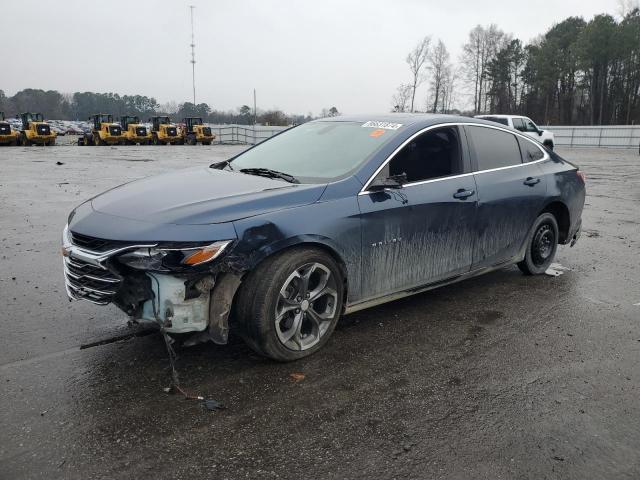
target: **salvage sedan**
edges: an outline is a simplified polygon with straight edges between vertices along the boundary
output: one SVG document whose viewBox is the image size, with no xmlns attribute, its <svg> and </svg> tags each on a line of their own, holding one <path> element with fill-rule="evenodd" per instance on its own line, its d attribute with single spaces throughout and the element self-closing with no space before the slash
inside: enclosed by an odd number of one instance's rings
<svg viewBox="0 0 640 480">
<path fill-rule="evenodd" d="M 143 179 L 114 188 L 80 205 L 70 215 L 62 238 L 67 296 L 100 304 L 113 303 L 134 319 L 154 320 L 167 332 L 190 344 L 209 340 L 219 344 L 227 343 L 229 330 L 237 331 L 257 353 L 287 362 L 310 355 L 326 344 L 341 315 L 516 264 L 527 275 L 541 274 L 549 268 L 559 244 L 573 244 L 579 237 L 585 194 L 584 176 L 578 168 L 523 134 L 491 122 L 454 116 L 397 114 L 371 118 L 343 117 L 319 120 L 294 127 L 226 161 L 203 168 L 192 168 Z"/>
</svg>

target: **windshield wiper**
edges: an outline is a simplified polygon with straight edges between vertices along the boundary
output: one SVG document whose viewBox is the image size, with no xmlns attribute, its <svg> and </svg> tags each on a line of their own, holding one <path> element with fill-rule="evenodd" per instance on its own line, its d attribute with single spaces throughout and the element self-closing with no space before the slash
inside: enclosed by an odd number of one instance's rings
<svg viewBox="0 0 640 480">
<path fill-rule="evenodd" d="M 293 176 L 285 173 L 270 169 L 266 168 L 244 168 L 239 171 L 246 174 L 268 177 L 269 178 L 276 178 L 284 180 L 290 183 L 300 184 L 299 180 Z"/>
<path fill-rule="evenodd" d="M 227 167 L 231 170 L 233 170 L 233 168 L 231 165 L 231 160 L 225 160 L 223 161 L 214 163 L 210 165 L 210 168 L 219 169 L 221 170 Z"/>
</svg>

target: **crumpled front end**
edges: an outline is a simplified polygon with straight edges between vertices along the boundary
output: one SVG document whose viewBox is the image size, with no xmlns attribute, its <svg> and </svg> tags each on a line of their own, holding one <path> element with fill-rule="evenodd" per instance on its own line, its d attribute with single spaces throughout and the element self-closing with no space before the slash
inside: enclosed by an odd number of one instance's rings
<svg viewBox="0 0 640 480">
<path fill-rule="evenodd" d="M 201 246 L 180 247 L 173 245 L 164 247 L 156 242 L 125 242 L 104 240 L 73 233 L 66 227 L 63 234 L 63 249 L 65 284 L 68 297 L 73 300 L 86 300 L 99 305 L 113 303 L 135 320 L 156 321 L 167 333 L 178 334 L 201 332 L 202 339 L 211 340 L 217 343 L 226 343 L 228 335 L 228 316 L 232 299 L 239 284 L 239 276 L 226 271 L 223 264 L 211 262 L 226 250 L 233 240 L 220 241 Z M 236 278 L 235 288 L 229 289 L 230 277 Z M 212 297 L 216 298 L 216 305 L 212 305 Z"/>
</svg>

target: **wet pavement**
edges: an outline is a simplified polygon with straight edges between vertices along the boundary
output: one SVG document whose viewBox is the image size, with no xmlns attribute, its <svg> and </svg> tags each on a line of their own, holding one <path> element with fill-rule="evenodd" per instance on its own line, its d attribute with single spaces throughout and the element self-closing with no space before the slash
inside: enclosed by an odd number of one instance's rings
<svg viewBox="0 0 640 480">
<path fill-rule="evenodd" d="M 171 380 L 166 353 L 160 334 L 142 335 L 83 349 L 79 346 L 143 331 L 147 326 L 130 328 L 119 309 L 65 300 L 59 238 L 69 211 L 84 199 L 125 181 L 185 166 L 211 163 L 231 156 L 243 147 L 57 147 L 47 148 L 0 148 L 0 321 L 0 478 L 217 478 L 363 478 L 640 478 L 640 407 L 639 396 L 640 326 L 640 158 L 634 150 L 564 150 L 559 153 L 581 165 L 587 176 L 588 197 L 583 218 L 584 235 L 574 248 L 560 247 L 557 259 L 561 276 L 524 277 L 515 267 L 344 317 L 326 348 L 307 360 L 281 365 L 255 355 L 237 339 L 227 346 L 203 345 L 179 351 L 178 369 L 183 387 L 226 404 L 225 410 L 207 411 L 198 402 L 162 393 Z"/>
</svg>

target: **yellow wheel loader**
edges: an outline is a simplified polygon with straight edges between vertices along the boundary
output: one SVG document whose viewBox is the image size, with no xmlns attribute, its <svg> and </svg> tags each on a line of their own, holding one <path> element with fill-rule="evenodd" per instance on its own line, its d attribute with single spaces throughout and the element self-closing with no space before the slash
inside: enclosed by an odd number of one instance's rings
<svg viewBox="0 0 640 480">
<path fill-rule="evenodd" d="M 31 146 L 32 144 L 50 146 L 55 144 L 56 134 L 52 132 L 50 126 L 45 122 L 41 113 L 37 113 L 25 112 L 20 115 L 22 122 L 22 129 L 19 135 L 19 143 L 26 146 Z"/>
<path fill-rule="evenodd" d="M 182 122 L 184 126 L 181 132 L 181 136 L 186 144 L 193 145 L 200 143 L 203 145 L 210 145 L 215 138 L 215 134 L 212 134 L 211 128 L 204 125 L 201 118 L 197 117 L 189 117 L 183 118 Z"/>
<path fill-rule="evenodd" d="M 154 145 L 179 144 L 183 144 L 184 142 L 182 138 L 179 134 L 177 126 L 171 122 L 168 116 L 154 116 L 149 120 L 152 124 L 152 129 L 151 133 L 152 137 L 152 142 Z"/>
<path fill-rule="evenodd" d="M 147 145 L 151 144 L 152 138 L 151 132 L 144 125 L 140 124 L 140 120 L 138 116 L 120 116 L 120 124 L 122 128 L 122 136 L 123 134 L 122 144 L 133 145 L 139 144 L 142 145 Z"/>
<path fill-rule="evenodd" d="M 0 112 L 0 145 L 10 145 L 14 146 L 18 144 L 19 133 L 11 128 L 11 125 L 7 122 L 5 120 L 4 112 Z"/>
<path fill-rule="evenodd" d="M 120 144 L 123 138 L 122 132 L 122 128 L 119 123 L 114 123 L 112 114 L 95 114 L 88 118 L 91 123 L 92 121 L 92 128 L 90 132 L 83 135 L 78 141 L 78 145 L 85 146 L 93 145 L 97 146 L 112 145 Z"/>
</svg>

